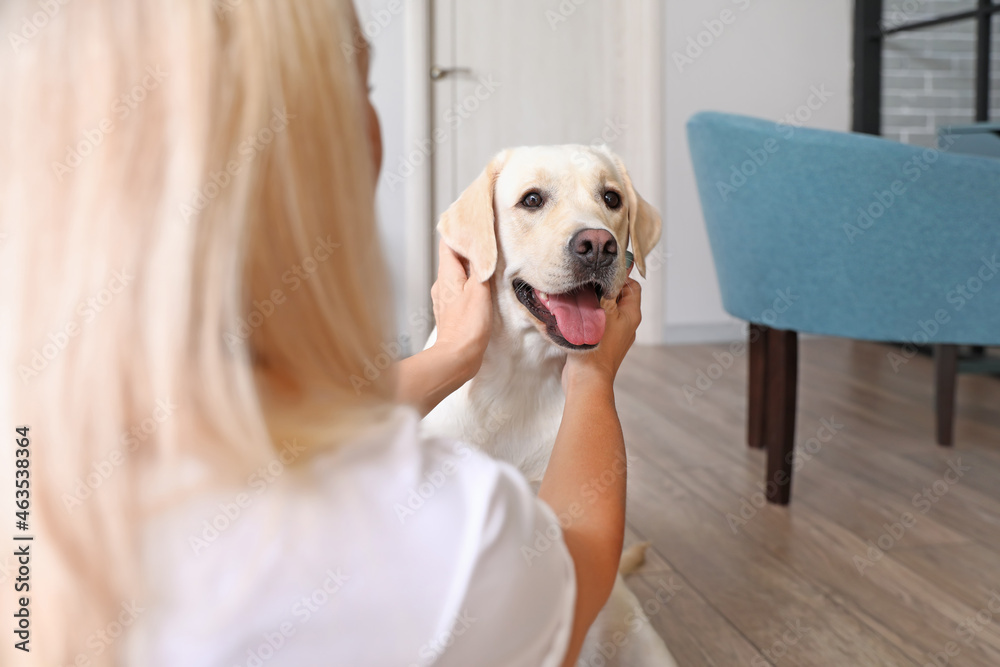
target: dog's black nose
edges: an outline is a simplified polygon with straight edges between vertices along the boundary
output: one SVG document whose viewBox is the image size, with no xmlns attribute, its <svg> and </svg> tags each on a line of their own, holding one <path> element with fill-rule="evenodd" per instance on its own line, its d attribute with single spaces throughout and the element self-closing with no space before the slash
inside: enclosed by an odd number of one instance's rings
<svg viewBox="0 0 1000 667">
<path fill-rule="evenodd" d="M 576 233 L 570 240 L 569 247 L 572 256 L 579 262 L 589 268 L 594 269 L 606 267 L 613 263 L 617 255 L 617 243 L 614 237 L 609 231 L 602 229 L 585 229 Z"/>
</svg>

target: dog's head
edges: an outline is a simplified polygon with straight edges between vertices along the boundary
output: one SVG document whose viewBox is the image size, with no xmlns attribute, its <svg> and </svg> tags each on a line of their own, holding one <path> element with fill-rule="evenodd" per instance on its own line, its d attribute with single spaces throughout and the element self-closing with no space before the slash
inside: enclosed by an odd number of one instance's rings
<svg viewBox="0 0 1000 667">
<path fill-rule="evenodd" d="M 660 238 L 661 222 L 658 213 L 636 193 L 621 159 L 604 147 L 570 145 L 516 148 L 500 152 L 442 216 L 437 227 L 448 246 L 469 260 L 471 277 L 482 282 L 493 280 L 493 290 L 505 327 L 534 328 L 555 345 L 570 349 L 589 349 L 598 345 L 604 333 L 605 315 L 599 300 L 617 295 L 629 274 L 624 251 L 631 245 L 636 267 L 645 277 L 645 257 Z"/>
</svg>

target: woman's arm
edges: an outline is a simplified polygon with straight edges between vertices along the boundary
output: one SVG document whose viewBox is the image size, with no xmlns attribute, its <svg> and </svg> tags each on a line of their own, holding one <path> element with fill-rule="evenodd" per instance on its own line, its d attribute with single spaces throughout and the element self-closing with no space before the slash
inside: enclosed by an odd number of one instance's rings
<svg viewBox="0 0 1000 667">
<path fill-rule="evenodd" d="M 400 402 L 411 405 L 417 409 L 422 417 L 427 415 L 438 403 L 474 376 L 479 366 L 463 359 L 461 355 L 435 342 L 434 346 L 400 361 L 398 370 L 399 376 L 398 380 L 397 397 Z"/>
<path fill-rule="evenodd" d="M 439 245 L 440 262 L 437 280 L 432 287 L 431 293 L 437 329 L 437 339 L 432 347 L 401 361 L 398 368 L 398 401 L 415 406 L 423 417 L 427 414 L 443 399 L 473 377 L 478 372 L 489 340 L 492 318 L 492 305 L 490 284 L 470 280 L 461 258 L 442 241 Z"/>
<path fill-rule="evenodd" d="M 559 517 L 569 517 L 569 524 L 563 526 L 564 539 L 575 565 L 577 589 L 574 623 L 564 667 L 574 666 L 586 634 L 611 592 L 618 569 L 624 535 L 626 476 L 624 440 L 615 405 L 613 383 L 620 364 L 633 342 L 640 319 L 640 285 L 630 278 L 626 284 L 618 301 L 605 304 L 607 323 L 605 334 L 599 347 L 591 352 L 570 354 L 563 375 L 566 405 L 550 461 L 539 491 L 539 497 L 546 501 Z M 593 488 L 603 488 L 595 500 Z M 592 485 L 600 478 L 600 487 Z M 584 489 L 590 490 L 585 498 Z"/>
</svg>

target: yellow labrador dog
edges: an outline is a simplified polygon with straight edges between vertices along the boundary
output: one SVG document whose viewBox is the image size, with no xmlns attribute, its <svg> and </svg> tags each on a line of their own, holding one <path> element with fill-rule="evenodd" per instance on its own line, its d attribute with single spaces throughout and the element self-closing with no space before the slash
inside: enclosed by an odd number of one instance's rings
<svg viewBox="0 0 1000 667">
<path fill-rule="evenodd" d="M 427 435 L 450 437 L 471 443 L 496 458 L 517 466 L 532 484 L 540 483 L 550 457 L 564 408 L 561 374 L 568 353 L 598 346 L 605 330 L 605 315 L 600 299 L 617 295 L 630 271 L 625 251 L 631 245 L 635 266 L 644 277 L 646 256 L 660 238 L 661 222 L 658 213 L 636 193 L 621 159 L 602 146 L 565 145 L 515 148 L 500 152 L 442 216 L 437 227 L 447 245 L 469 260 L 471 278 L 491 282 L 494 309 L 492 334 L 478 375 L 438 405 L 424 420 L 422 427 Z M 611 597 L 589 633 L 579 665 L 673 666 L 674 661 L 644 614 L 640 604 L 619 575 Z"/>
</svg>

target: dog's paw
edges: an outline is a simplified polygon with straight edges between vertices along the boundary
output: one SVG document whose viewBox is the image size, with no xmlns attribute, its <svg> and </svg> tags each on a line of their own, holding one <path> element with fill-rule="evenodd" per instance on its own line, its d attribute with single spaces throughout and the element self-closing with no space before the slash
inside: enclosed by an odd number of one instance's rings
<svg viewBox="0 0 1000 667">
<path fill-rule="evenodd" d="M 651 543 L 647 541 L 631 545 L 623 550 L 619 566 L 619 573 L 624 576 L 635 572 L 645 561 L 646 552 Z"/>
</svg>

